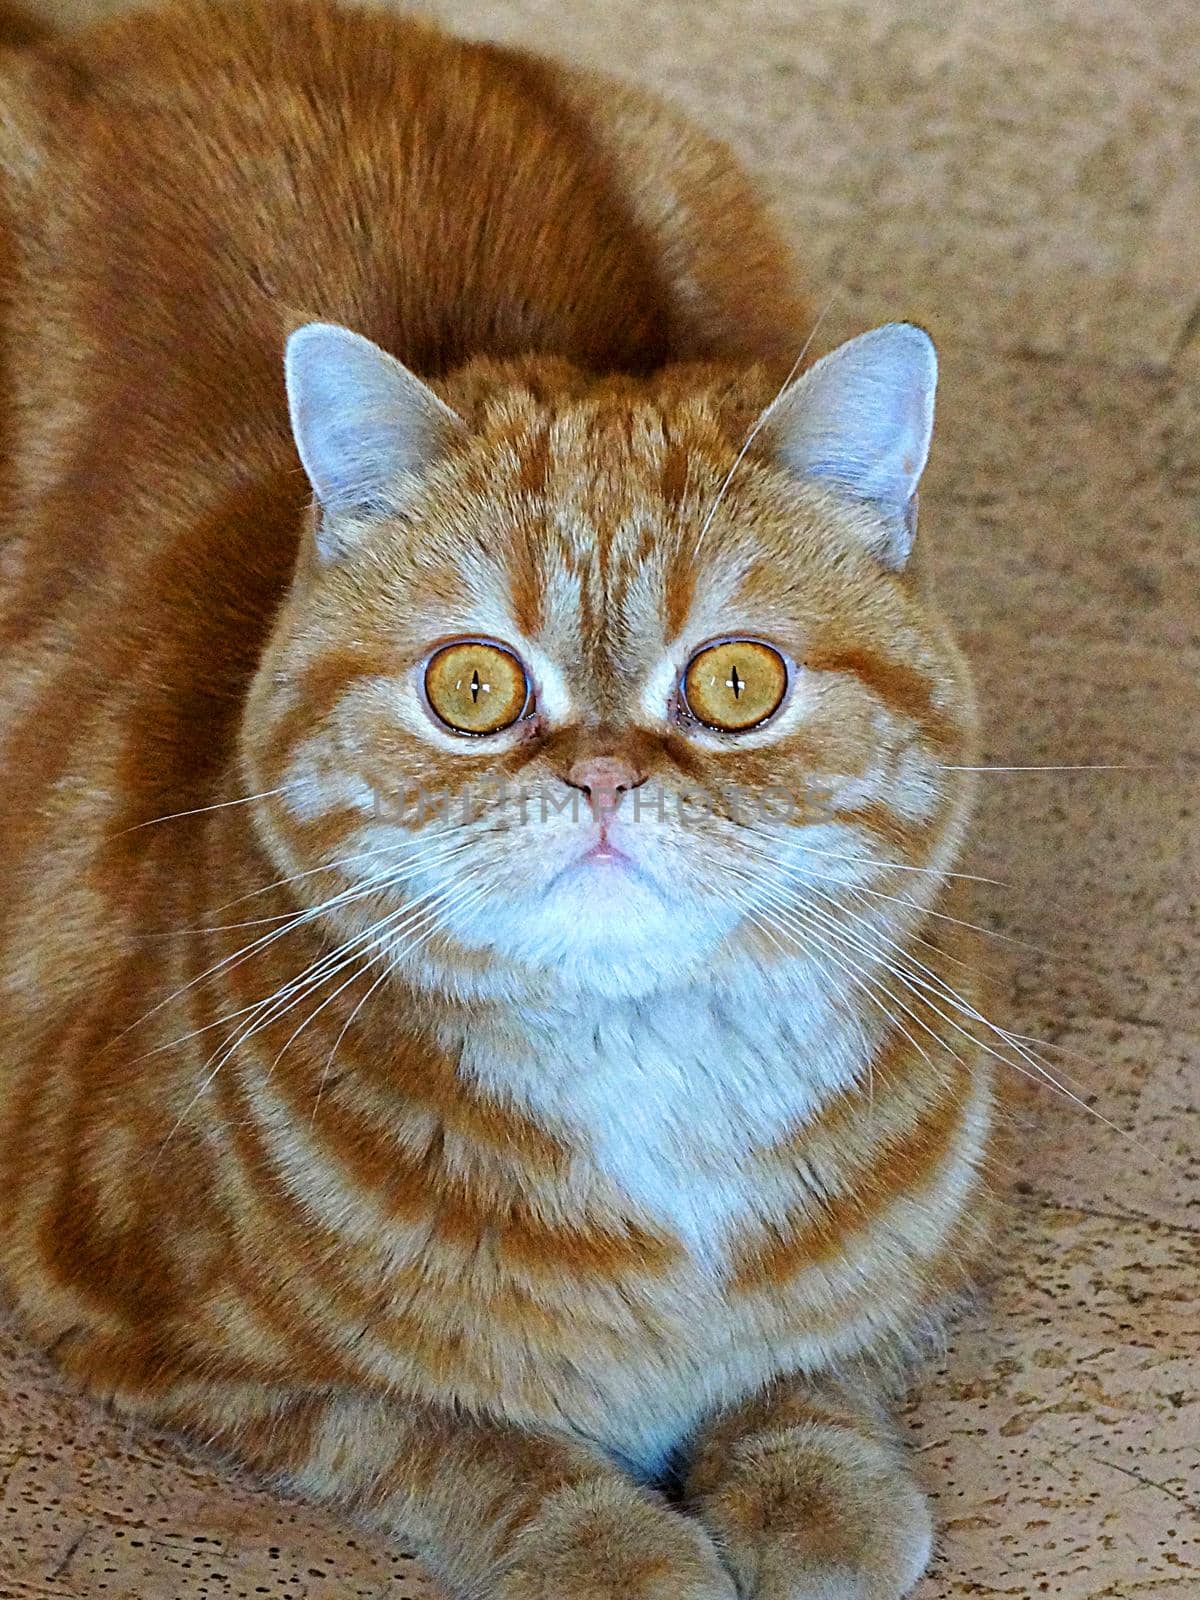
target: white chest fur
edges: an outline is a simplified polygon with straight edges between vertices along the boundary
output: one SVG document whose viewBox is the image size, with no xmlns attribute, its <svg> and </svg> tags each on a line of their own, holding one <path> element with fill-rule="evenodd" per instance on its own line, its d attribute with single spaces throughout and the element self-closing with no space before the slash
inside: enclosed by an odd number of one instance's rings
<svg viewBox="0 0 1200 1600">
<path fill-rule="evenodd" d="M 461 1066 L 485 1087 L 567 1134 L 596 1174 L 615 1189 L 630 1213 L 679 1236 L 699 1263 L 711 1267 L 720 1259 L 722 1244 L 741 1222 L 771 1211 L 772 1198 L 746 1159 L 750 1152 L 781 1136 L 859 1072 L 870 1047 L 860 1023 L 828 997 L 819 975 L 792 972 L 786 985 L 759 980 L 733 990 L 697 987 L 636 1000 L 583 998 L 571 1005 L 515 1015 L 504 1025 L 467 1034 Z"/>
</svg>

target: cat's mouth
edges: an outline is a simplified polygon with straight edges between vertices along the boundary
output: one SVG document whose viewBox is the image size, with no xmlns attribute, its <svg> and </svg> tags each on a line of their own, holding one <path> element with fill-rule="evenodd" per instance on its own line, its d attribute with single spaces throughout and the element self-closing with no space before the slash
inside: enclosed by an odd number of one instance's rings
<svg viewBox="0 0 1200 1600">
<path fill-rule="evenodd" d="M 592 885 L 599 889 L 635 882 L 658 893 L 659 886 L 654 880 L 655 875 L 646 869 L 630 847 L 629 839 L 614 838 L 611 825 L 592 831 L 571 850 L 569 857 L 553 874 L 546 886 L 547 892 L 569 886 Z"/>
<path fill-rule="evenodd" d="M 579 865 L 596 865 L 604 867 L 633 867 L 632 858 L 606 837 L 602 837 L 590 845 L 579 858 Z"/>
</svg>

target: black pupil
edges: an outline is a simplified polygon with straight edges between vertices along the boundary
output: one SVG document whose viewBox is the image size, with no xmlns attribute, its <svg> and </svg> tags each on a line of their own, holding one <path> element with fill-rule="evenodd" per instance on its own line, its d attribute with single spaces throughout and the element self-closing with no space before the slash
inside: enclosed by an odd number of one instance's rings
<svg viewBox="0 0 1200 1600">
<path fill-rule="evenodd" d="M 744 685 L 743 681 L 739 676 L 736 665 L 731 666 L 731 672 L 730 685 L 734 693 L 735 699 L 739 699 Z"/>
<path fill-rule="evenodd" d="M 482 685 L 477 669 L 473 669 L 470 688 L 473 702 L 477 702 Z"/>
</svg>

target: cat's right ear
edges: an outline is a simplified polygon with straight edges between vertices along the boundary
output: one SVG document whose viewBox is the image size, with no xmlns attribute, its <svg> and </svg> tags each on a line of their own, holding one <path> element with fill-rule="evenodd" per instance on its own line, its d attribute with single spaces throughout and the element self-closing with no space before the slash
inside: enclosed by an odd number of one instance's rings
<svg viewBox="0 0 1200 1600">
<path fill-rule="evenodd" d="M 366 338 L 338 325 L 311 322 L 292 333 L 286 345 L 285 374 L 292 429 L 297 449 L 319 505 L 318 556 L 324 561 L 336 559 L 353 540 L 355 525 L 397 508 L 413 478 L 421 475 L 466 431 L 463 422 L 434 392 L 399 361 Z"/>
</svg>

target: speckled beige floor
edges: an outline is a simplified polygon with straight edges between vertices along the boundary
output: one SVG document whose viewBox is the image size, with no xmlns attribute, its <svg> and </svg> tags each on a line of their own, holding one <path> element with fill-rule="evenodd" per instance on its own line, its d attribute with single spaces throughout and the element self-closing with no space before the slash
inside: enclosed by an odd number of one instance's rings
<svg viewBox="0 0 1200 1600">
<path fill-rule="evenodd" d="M 430 8 L 472 31 L 530 42 L 661 85 L 736 142 L 769 185 L 821 293 L 839 290 L 822 342 L 890 316 L 916 317 L 939 338 L 944 374 L 938 443 L 923 501 L 923 535 L 978 671 L 989 716 L 988 760 L 1003 764 L 1128 763 L 1132 771 L 985 776 L 973 869 L 1011 885 L 980 890 L 979 916 L 1002 935 L 993 952 L 1003 1021 L 1064 1047 L 1056 1059 L 1090 1109 L 1028 1084 L 1012 1175 L 1014 1219 L 992 1300 L 962 1328 L 913 1411 L 922 1470 L 940 1505 L 941 1549 L 920 1600 L 978 1596 L 1183 1600 L 1200 1595 L 1200 1134 L 1196 1107 L 1200 1044 L 1200 871 L 1200 9 L 1180 0 L 628 0 L 443 0 Z M 430 1592 L 415 1563 L 317 1513 L 237 1485 L 178 1451 L 134 1436 L 68 1396 L 0 1330 L 0 1598 L 86 1597 L 416 1600 Z"/>
</svg>

